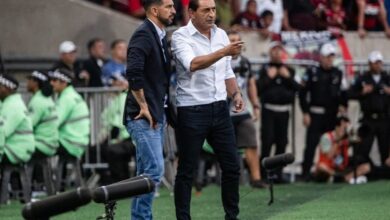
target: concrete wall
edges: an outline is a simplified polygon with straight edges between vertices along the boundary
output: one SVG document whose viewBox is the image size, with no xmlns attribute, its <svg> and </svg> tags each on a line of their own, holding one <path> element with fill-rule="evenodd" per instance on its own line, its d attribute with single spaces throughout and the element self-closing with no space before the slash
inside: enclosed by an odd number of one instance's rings
<svg viewBox="0 0 390 220">
<path fill-rule="evenodd" d="M 352 56 L 354 60 L 367 60 L 368 54 L 373 50 L 380 50 L 383 54 L 386 60 L 390 60 L 390 39 L 388 38 L 381 32 L 369 33 L 365 39 L 360 39 L 356 32 L 345 32 L 344 36 Z M 247 57 L 261 57 L 267 54 L 268 47 L 270 40 L 262 38 L 259 34 L 255 33 L 246 33 L 241 35 L 245 44 L 246 49 L 244 53 Z"/>
<path fill-rule="evenodd" d="M 4 57 L 53 57 L 57 56 L 58 48 L 59 43 L 65 40 L 73 40 L 79 47 L 80 56 L 86 56 L 87 52 L 85 46 L 87 41 L 93 37 L 100 37 L 107 41 L 108 43 L 117 38 L 128 40 L 132 33 L 141 21 L 132 18 L 122 14 L 90 3 L 82 0 L 1 0 L 0 15 L 0 48 L 3 53 Z M 388 60 L 390 57 L 390 40 L 385 37 L 383 33 L 370 33 L 366 39 L 362 40 L 353 32 L 348 32 L 345 36 L 351 52 L 355 60 L 365 60 L 369 52 L 374 49 L 380 49 Z M 261 38 L 257 33 L 247 33 L 242 35 L 246 48 L 245 54 L 249 57 L 260 57 L 265 54 L 268 48 L 269 40 Z"/>
<path fill-rule="evenodd" d="M 115 39 L 120 38 L 128 40 L 135 28 L 139 25 L 140 21 L 105 8 L 100 7 L 85 1 L 78 0 L 1 0 L 0 15 L 0 46 L 4 57 L 14 56 L 41 57 L 53 57 L 58 56 L 58 45 L 64 40 L 73 40 L 79 47 L 80 56 L 87 56 L 86 42 L 93 37 L 99 37 L 104 39 L 108 43 Z"/>
</svg>

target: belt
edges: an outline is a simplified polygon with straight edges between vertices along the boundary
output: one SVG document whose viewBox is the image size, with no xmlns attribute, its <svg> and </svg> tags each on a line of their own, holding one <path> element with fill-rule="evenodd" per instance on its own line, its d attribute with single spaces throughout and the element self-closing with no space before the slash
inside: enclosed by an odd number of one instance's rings
<svg viewBox="0 0 390 220">
<path fill-rule="evenodd" d="M 324 114 L 326 113 L 326 109 L 324 107 L 318 106 L 311 106 L 310 108 L 310 112 L 316 114 Z"/>
<path fill-rule="evenodd" d="M 263 105 L 265 109 L 270 110 L 276 112 L 287 112 L 291 110 L 291 106 L 290 104 L 284 105 L 272 104 L 266 103 Z"/>
</svg>

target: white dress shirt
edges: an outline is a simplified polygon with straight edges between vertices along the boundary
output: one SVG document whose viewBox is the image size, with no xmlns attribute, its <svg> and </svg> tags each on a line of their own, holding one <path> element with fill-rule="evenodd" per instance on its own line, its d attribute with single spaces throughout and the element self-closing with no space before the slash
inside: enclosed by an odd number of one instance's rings
<svg viewBox="0 0 390 220">
<path fill-rule="evenodd" d="M 190 20 L 187 25 L 174 32 L 172 36 L 172 52 L 176 60 L 177 82 L 177 106 L 189 106 L 207 104 L 222 100 L 226 100 L 227 96 L 225 81 L 227 79 L 236 77 L 231 67 L 231 57 L 229 56 L 222 58 L 212 65 L 206 68 L 194 72 L 190 72 L 191 61 L 196 57 L 210 54 L 226 46 L 230 43 L 226 32 L 214 25 L 211 31 L 211 35 L 210 39 L 198 31 L 193 25 Z"/>
<path fill-rule="evenodd" d="M 154 26 L 156 30 L 159 37 L 161 46 L 163 53 L 163 55 L 166 62 L 166 60 L 165 53 L 162 41 L 164 38 L 166 34 L 166 33 L 165 29 L 162 29 L 155 24 L 152 20 L 148 19 Z"/>
</svg>

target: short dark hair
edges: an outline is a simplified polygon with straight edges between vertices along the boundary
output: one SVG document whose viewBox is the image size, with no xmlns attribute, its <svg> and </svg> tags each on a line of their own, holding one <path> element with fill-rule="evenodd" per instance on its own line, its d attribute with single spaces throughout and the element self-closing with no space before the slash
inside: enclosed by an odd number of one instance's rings
<svg viewBox="0 0 390 220">
<path fill-rule="evenodd" d="M 94 47 L 96 43 L 104 41 L 100 38 L 92 38 L 92 39 L 88 41 L 87 46 L 88 51 L 89 51 Z"/>
<path fill-rule="evenodd" d="M 232 29 L 229 30 L 226 32 L 228 36 L 233 35 L 240 35 L 238 31 L 234 30 L 230 30 Z"/>
<path fill-rule="evenodd" d="M 151 6 L 155 4 L 160 5 L 162 4 L 162 0 L 142 0 L 141 3 L 145 11 L 147 11 Z"/>
<path fill-rule="evenodd" d="M 273 12 L 269 10 L 266 10 L 262 12 L 260 16 L 262 18 L 264 18 L 268 16 L 273 16 Z"/>
<path fill-rule="evenodd" d="M 122 43 L 126 43 L 126 41 L 122 39 L 118 39 L 114 40 L 111 44 L 110 48 L 113 49 L 119 44 Z"/>
<path fill-rule="evenodd" d="M 199 0 L 190 0 L 189 3 L 189 4 L 188 8 L 192 10 L 192 11 L 196 11 L 199 7 Z"/>
<path fill-rule="evenodd" d="M 340 126 L 343 122 L 350 122 L 349 118 L 345 116 L 339 116 L 338 118 L 337 116 L 336 122 L 336 126 Z"/>
</svg>

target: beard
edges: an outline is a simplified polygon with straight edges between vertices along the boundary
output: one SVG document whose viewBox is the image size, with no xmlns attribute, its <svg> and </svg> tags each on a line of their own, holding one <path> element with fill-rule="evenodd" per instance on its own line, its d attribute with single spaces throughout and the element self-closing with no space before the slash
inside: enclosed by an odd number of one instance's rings
<svg viewBox="0 0 390 220">
<path fill-rule="evenodd" d="M 157 17 L 160 22 L 166 26 L 170 25 L 172 23 L 173 19 L 171 19 L 168 17 L 169 18 L 165 18 L 161 17 L 158 13 Z"/>
</svg>

